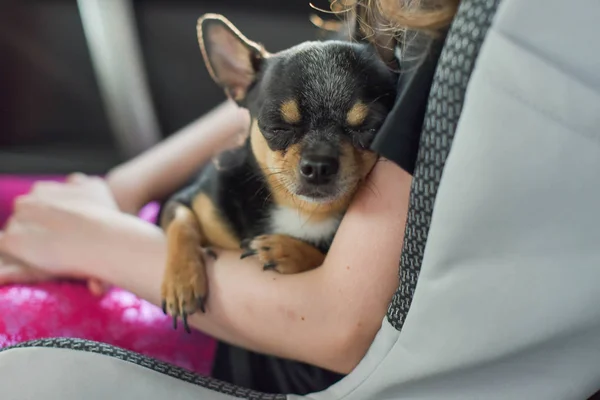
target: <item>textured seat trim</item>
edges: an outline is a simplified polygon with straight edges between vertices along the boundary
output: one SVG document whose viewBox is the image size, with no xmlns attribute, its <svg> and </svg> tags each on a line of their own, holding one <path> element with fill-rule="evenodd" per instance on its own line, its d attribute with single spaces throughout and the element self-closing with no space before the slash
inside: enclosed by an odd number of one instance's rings
<svg viewBox="0 0 600 400">
<path fill-rule="evenodd" d="M 400 331 L 405 321 L 411 305 L 423 259 L 436 196 L 461 113 L 467 88 L 479 51 L 494 17 L 500 0 L 463 0 L 449 31 L 439 60 L 429 98 L 412 185 L 404 240 L 399 269 L 399 286 L 388 308 L 387 317 L 390 324 Z"/>
<path fill-rule="evenodd" d="M 288 397 L 282 394 L 267 394 L 243 388 L 209 377 L 201 376 L 179 367 L 130 351 L 110 345 L 98 342 L 86 340 L 70 338 L 51 338 L 28 341 L 9 347 L 0 350 L 0 353 L 8 350 L 22 348 L 52 348 L 67 349 L 92 353 L 108 356 L 132 363 L 192 384 L 200 386 L 213 391 L 233 396 L 241 399 L 264 400 L 284 400 Z"/>
</svg>

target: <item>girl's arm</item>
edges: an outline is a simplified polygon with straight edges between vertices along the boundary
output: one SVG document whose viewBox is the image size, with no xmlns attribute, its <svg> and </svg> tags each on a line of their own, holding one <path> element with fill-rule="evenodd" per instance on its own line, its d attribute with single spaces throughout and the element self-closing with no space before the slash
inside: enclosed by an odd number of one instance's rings
<svg viewBox="0 0 600 400">
<path fill-rule="evenodd" d="M 209 295 L 206 314 L 195 313 L 189 320 L 193 326 L 219 339 L 256 351 L 298 360 L 343 373 L 351 371 L 363 357 L 379 329 L 394 291 L 398 285 L 398 268 L 408 207 L 411 177 L 392 162 L 378 162 L 369 178 L 369 182 L 357 195 L 343 221 L 322 267 L 298 275 L 280 275 L 275 272 L 264 272 L 259 264 L 251 259 L 240 260 L 238 252 L 222 252 L 214 263 L 208 259 Z M 104 263 L 93 271 L 101 279 L 125 288 L 158 305 L 166 250 L 164 236 L 157 231 L 144 241 L 134 234 L 127 250 L 130 256 L 114 251 L 114 261 Z"/>
<path fill-rule="evenodd" d="M 187 182 L 199 168 L 215 154 L 229 146 L 235 144 L 235 139 L 239 137 L 250 124 L 248 112 L 244 109 L 240 108 L 229 99 L 204 116 L 200 118 L 165 140 L 138 156 L 115 168 L 109 172 L 106 179 L 121 209 L 126 212 L 134 214 L 148 202 L 162 199 L 175 191 Z"/>
</svg>

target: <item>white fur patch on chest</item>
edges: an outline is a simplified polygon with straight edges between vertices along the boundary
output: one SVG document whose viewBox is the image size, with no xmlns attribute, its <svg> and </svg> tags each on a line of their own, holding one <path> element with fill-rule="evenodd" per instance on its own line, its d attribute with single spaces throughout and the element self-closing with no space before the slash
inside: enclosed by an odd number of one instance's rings
<svg viewBox="0 0 600 400">
<path fill-rule="evenodd" d="M 271 227 L 272 233 L 288 235 L 300 239 L 315 242 L 319 242 L 330 239 L 337 229 L 341 221 L 340 216 L 333 216 L 330 218 L 322 220 L 315 220 L 293 208 L 279 206 L 272 211 L 271 218 Z"/>
</svg>

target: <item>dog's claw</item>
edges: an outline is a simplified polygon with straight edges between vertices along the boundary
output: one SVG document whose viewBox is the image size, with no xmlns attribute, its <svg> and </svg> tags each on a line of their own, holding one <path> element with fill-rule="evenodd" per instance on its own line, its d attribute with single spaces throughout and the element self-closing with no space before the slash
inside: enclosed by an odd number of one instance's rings
<svg viewBox="0 0 600 400">
<path fill-rule="evenodd" d="M 166 300 L 163 300 L 162 303 L 162 310 L 165 315 L 167 315 L 167 305 Z"/>
<path fill-rule="evenodd" d="M 250 249 L 246 251 L 240 256 L 240 259 L 242 259 L 246 258 L 250 256 L 256 255 L 256 251 L 251 249 Z"/>
<path fill-rule="evenodd" d="M 188 324 L 188 315 L 184 310 L 182 314 L 182 319 L 184 327 L 184 329 L 188 334 L 192 332 L 191 331 Z"/>
<path fill-rule="evenodd" d="M 213 249 L 209 248 L 206 249 L 206 254 L 212 258 L 215 259 L 217 259 L 217 255 L 215 251 Z"/>
<path fill-rule="evenodd" d="M 277 267 L 277 263 L 273 262 L 269 262 L 263 265 L 263 270 L 272 270 L 276 268 Z"/>
<path fill-rule="evenodd" d="M 201 312 L 203 313 L 207 312 L 205 310 L 205 298 L 203 297 L 198 297 L 197 300 L 197 305 Z"/>
<path fill-rule="evenodd" d="M 177 322 L 177 316 L 173 316 L 172 318 L 173 324 L 173 329 L 176 330 L 177 330 L 178 323 Z"/>
</svg>

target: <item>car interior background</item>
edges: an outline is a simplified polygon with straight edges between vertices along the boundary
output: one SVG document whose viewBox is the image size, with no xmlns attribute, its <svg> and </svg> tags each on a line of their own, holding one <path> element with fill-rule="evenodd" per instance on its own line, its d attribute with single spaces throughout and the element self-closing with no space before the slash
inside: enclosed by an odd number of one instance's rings
<svg viewBox="0 0 600 400">
<path fill-rule="evenodd" d="M 204 13 L 211 12 L 224 14 L 243 31 L 275 52 L 307 39 L 316 38 L 319 32 L 308 18 L 313 11 L 307 2 L 291 2 L 275 0 L 37 0 L 17 1 L 9 0 L 0 2 L 0 174 L 63 174 L 75 171 L 91 174 L 102 174 L 118 163 L 135 155 L 199 117 L 223 100 L 223 93 L 210 78 L 203 64 L 196 36 L 196 19 Z M 329 3 L 325 0 L 313 3 L 326 9 Z"/>
</svg>

